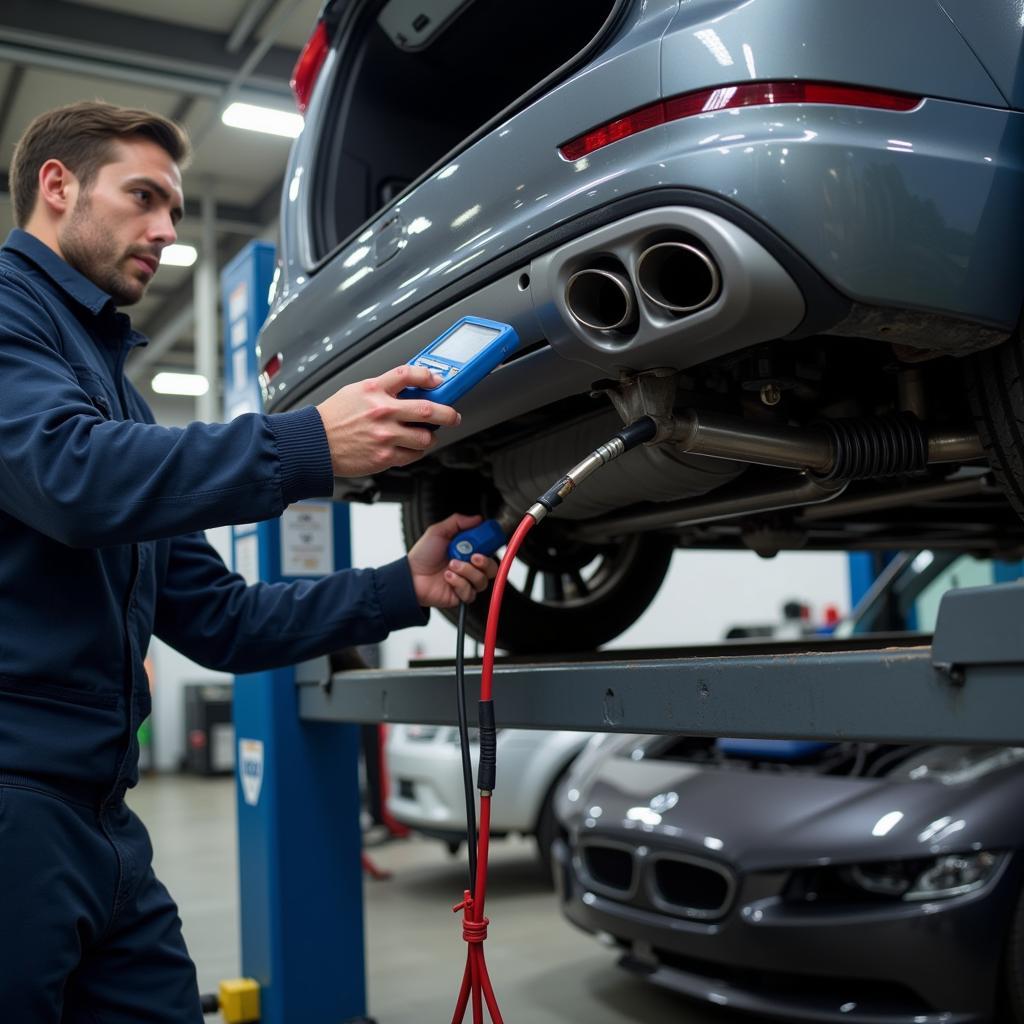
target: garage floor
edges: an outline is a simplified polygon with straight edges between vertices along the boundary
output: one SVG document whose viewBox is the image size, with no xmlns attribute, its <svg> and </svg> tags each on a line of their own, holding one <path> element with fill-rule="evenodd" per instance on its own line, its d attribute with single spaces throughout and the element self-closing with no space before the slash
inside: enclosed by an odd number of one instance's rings
<svg viewBox="0 0 1024 1024">
<path fill-rule="evenodd" d="M 501 1007 L 506 1019 L 548 1024 L 585 1020 L 590 1024 L 742 1024 L 758 1024 L 753 1018 L 690 1004 L 614 969 L 614 955 L 564 922 L 535 864 L 532 843 L 510 840 L 494 844 L 487 916 L 493 921 L 487 948 L 489 964 Z M 458 921 L 450 909 L 463 888 L 464 868 L 437 843 L 412 839 L 372 850 L 376 864 L 395 873 L 390 881 L 366 883 L 369 1007 L 378 1024 L 450 1022 L 465 955 Z M 144 779 L 128 800 L 152 831 L 157 871 L 179 903 L 187 942 L 198 967 L 201 991 L 215 991 L 219 979 L 238 975 L 236 847 L 233 779 L 156 776 Z"/>
</svg>

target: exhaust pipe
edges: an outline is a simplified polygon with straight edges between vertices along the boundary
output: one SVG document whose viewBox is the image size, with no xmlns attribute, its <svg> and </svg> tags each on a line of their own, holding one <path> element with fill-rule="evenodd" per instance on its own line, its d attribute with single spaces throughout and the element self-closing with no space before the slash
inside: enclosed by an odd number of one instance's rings
<svg viewBox="0 0 1024 1024">
<path fill-rule="evenodd" d="M 929 432 L 912 413 L 859 419 L 832 419 L 804 428 L 753 422 L 736 416 L 710 411 L 688 409 L 674 415 L 668 439 L 684 452 L 775 467 L 808 470 L 827 480 L 869 479 L 919 472 L 932 463 L 973 462 L 985 456 L 977 434 L 963 428 Z"/>
<path fill-rule="evenodd" d="M 587 521 L 575 530 L 574 537 L 599 544 L 611 537 L 659 528 L 682 528 L 757 514 L 799 508 L 795 522 L 798 528 L 819 521 L 868 512 L 880 511 L 922 501 L 941 500 L 967 496 L 986 496 L 1000 493 L 989 475 L 902 488 L 848 499 L 841 497 L 849 483 L 845 481 L 826 481 L 804 472 L 751 486 L 739 483 L 708 497 L 665 504 L 655 509 L 609 515 Z"/>
<path fill-rule="evenodd" d="M 828 502 L 839 496 L 851 480 L 876 478 L 916 472 L 933 462 L 972 460 L 981 452 L 978 437 L 965 428 L 929 433 L 912 414 L 854 420 L 833 420 L 808 428 L 753 423 L 728 414 L 690 409 L 672 415 L 667 442 L 684 452 L 728 460 L 798 470 L 798 474 L 748 487 L 740 484 L 704 498 L 660 505 L 654 509 L 603 516 L 583 523 L 573 534 L 583 540 L 598 541 L 614 535 L 661 527 L 680 527 Z M 912 500 L 938 499 L 985 492 L 988 486 L 973 480 L 902 489 L 894 495 L 863 497 L 836 505 L 836 513 L 871 510 Z M 807 520 L 831 518 L 829 511 L 807 510 L 802 517 Z"/>
<path fill-rule="evenodd" d="M 749 486 L 741 483 L 709 497 L 665 504 L 661 507 L 646 511 L 605 516 L 588 521 L 575 530 L 573 536 L 583 540 L 599 543 L 615 536 L 658 528 L 674 528 L 697 525 L 750 515 L 828 502 L 841 495 L 848 485 L 846 481 L 823 481 L 805 473 L 787 475 L 779 480 Z"/>
<path fill-rule="evenodd" d="M 566 286 L 565 297 L 566 306 L 574 318 L 582 325 L 593 330 L 605 332 L 627 329 L 635 319 L 636 305 L 633 289 L 625 276 L 614 271 L 596 268 L 588 268 L 579 271 L 571 276 Z"/>
<path fill-rule="evenodd" d="M 642 252 L 638 260 L 636 272 L 640 290 L 651 303 L 675 315 L 691 313 L 710 305 L 718 296 L 721 289 L 721 278 L 716 264 L 704 250 L 686 242 L 663 242 L 652 246 Z"/>
</svg>

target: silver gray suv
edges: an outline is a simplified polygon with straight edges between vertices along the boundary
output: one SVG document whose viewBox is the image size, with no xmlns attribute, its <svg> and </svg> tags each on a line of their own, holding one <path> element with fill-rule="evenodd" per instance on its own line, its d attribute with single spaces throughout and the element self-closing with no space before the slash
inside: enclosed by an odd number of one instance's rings
<svg viewBox="0 0 1024 1024">
<path fill-rule="evenodd" d="M 268 411 L 319 401 L 338 387 L 402 363 L 464 314 L 511 322 L 522 340 L 520 350 L 462 401 L 463 425 L 440 433 L 430 458 L 372 478 L 338 481 L 338 498 L 403 501 L 407 536 L 455 508 L 514 518 L 571 465 L 628 419 L 647 413 L 659 424 L 656 439 L 603 471 L 530 536 L 506 603 L 500 646 L 521 652 L 600 645 L 626 629 L 654 598 L 676 547 L 749 548 L 767 557 L 782 549 L 887 549 L 924 544 L 1008 556 L 1024 544 L 1024 355 L 1017 330 L 1024 288 L 1024 76 L 1019 72 L 1023 29 L 1017 0 L 862 0 L 852 4 L 813 0 L 330 0 L 295 74 L 306 124 L 293 149 L 282 203 L 281 260 L 271 312 L 261 336 L 262 383 Z M 471 608 L 471 628 L 480 633 L 485 602 Z"/>
</svg>

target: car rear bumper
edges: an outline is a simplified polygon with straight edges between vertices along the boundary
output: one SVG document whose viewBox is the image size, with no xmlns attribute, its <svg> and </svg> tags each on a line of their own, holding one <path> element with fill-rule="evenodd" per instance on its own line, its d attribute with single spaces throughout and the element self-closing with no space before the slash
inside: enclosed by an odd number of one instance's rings
<svg viewBox="0 0 1024 1024">
<path fill-rule="evenodd" d="M 436 314 L 446 327 L 467 309 L 482 306 L 514 324 L 526 346 L 542 337 L 535 316 L 554 296 L 516 288 L 521 272 L 568 239 L 581 235 L 625 199 L 660 207 L 671 189 L 705 197 L 722 216 L 761 225 L 755 236 L 766 245 L 775 238 L 797 255 L 810 278 L 784 263 L 804 291 L 811 322 L 821 315 L 808 282 L 818 280 L 869 311 L 882 306 L 888 341 L 894 328 L 885 321 L 903 311 L 896 340 L 920 343 L 930 335 L 934 347 L 960 353 L 991 342 L 989 335 L 972 336 L 972 323 L 998 332 L 1011 330 L 1021 307 L 1021 259 L 1017 243 L 1024 221 L 1024 172 L 1019 161 L 1024 114 L 944 100 L 927 100 L 908 113 L 809 105 L 748 108 L 663 125 L 616 143 L 575 164 L 538 153 L 534 158 L 550 179 L 544 202 L 506 212 L 517 181 L 491 181 L 495 199 L 484 212 L 498 221 L 475 249 L 456 294 L 471 293 L 472 303 L 456 302 L 449 239 L 434 231 L 415 236 L 402 254 L 349 287 L 344 304 L 337 301 L 339 287 L 346 282 L 347 248 L 302 283 L 293 283 L 263 329 L 263 349 L 284 354 L 283 368 L 266 396 L 268 409 L 285 409 L 300 399 L 319 401 L 341 384 L 380 372 L 409 358 L 438 325 L 423 323 Z M 411 192 L 402 208 L 408 221 L 418 215 L 441 221 L 433 189 Z M 837 333 L 873 337 L 874 321 L 863 309 Z M 571 360 L 555 359 L 548 370 L 565 374 L 564 394 L 578 393 Z M 415 281 L 416 300 L 394 307 L 410 274 L 426 267 L 435 271 Z M 475 170 L 476 146 L 459 163 L 470 181 Z M 943 319 L 929 326 L 906 318 L 914 311 Z M 362 319 L 351 311 L 376 310 Z"/>
<path fill-rule="evenodd" d="M 563 840 L 554 846 L 563 914 L 581 929 L 613 940 L 624 953 L 620 965 L 690 997 L 783 1020 L 869 1024 L 969 1024 L 989 1019 L 1006 921 L 1018 885 L 1016 870 L 1005 870 L 989 887 L 972 896 L 930 903 L 885 905 L 858 912 L 811 911 L 787 907 L 776 900 L 750 900 L 748 880 L 742 880 L 735 904 L 722 920 L 709 923 L 692 921 L 637 906 L 589 890 L 583 882 Z"/>
<path fill-rule="evenodd" d="M 390 813 L 403 824 L 426 833 L 442 837 L 465 837 L 466 815 L 460 749 L 453 743 L 423 743 L 389 744 L 387 752 L 389 783 L 387 802 Z"/>
</svg>

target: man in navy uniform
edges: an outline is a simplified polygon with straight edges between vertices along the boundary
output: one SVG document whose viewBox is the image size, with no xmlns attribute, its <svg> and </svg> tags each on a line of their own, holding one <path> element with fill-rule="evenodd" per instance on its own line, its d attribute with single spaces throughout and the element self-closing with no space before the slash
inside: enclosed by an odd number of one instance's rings
<svg viewBox="0 0 1024 1024">
<path fill-rule="evenodd" d="M 188 159 L 189 141 L 177 125 L 149 112 L 84 101 L 34 119 L 17 145 L 9 176 L 17 225 L 0 252 L 0 1015 L 13 1024 L 198 1024 L 202 1020 L 193 966 L 185 949 L 175 904 L 153 873 L 148 835 L 123 798 L 137 779 L 137 728 L 151 708 L 143 660 L 153 634 L 212 670 L 242 673 L 288 664 L 351 645 L 381 641 L 392 629 L 425 623 L 429 607 L 452 607 L 484 589 L 497 568 L 491 559 L 450 563 L 445 550 L 451 537 L 480 519 L 459 514 L 429 528 L 405 558 L 379 569 L 342 571 L 314 581 L 251 586 L 227 569 L 203 536 L 205 528 L 277 517 L 293 501 L 332 494 L 334 477 L 365 475 L 418 460 L 434 444 L 434 434 L 419 424 L 454 425 L 460 417 L 449 406 L 396 399 L 401 388 L 439 383 L 424 369 L 404 367 L 341 389 L 319 406 L 273 415 L 247 414 L 225 423 L 162 428 L 123 373 L 125 358 L 143 339 L 118 309 L 141 299 L 183 212 L 180 166 Z"/>
</svg>

